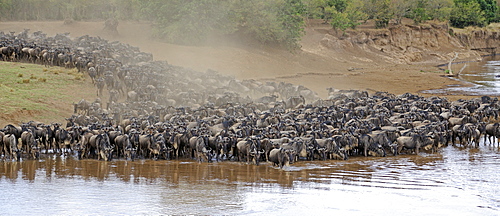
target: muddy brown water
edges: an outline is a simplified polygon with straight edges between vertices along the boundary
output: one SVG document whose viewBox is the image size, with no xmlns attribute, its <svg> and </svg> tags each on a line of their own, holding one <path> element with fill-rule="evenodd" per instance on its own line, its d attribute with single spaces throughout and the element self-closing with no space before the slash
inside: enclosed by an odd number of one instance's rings
<svg viewBox="0 0 500 216">
<path fill-rule="evenodd" d="M 450 146 L 437 153 L 422 153 L 418 155 L 403 155 L 380 158 L 351 157 L 346 161 L 300 161 L 281 170 L 265 163 L 258 166 L 230 161 L 207 163 L 199 163 L 192 160 L 177 160 L 167 161 L 139 160 L 135 161 L 115 160 L 110 162 L 91 160 L 77 160 L 70 156 L 49 155 L 39 160 L 26 160 L 18 162 L 0 161 L 0 201 L 5 208 L 1 208 L 1 215 L 149 215 L 153 214 L 254 215 L 276 214 L 283 215 L 330 215 L 334 213 L 345 213 L 349 215 L 500 215 L 500 148 L 481 144 L 480 149 L 466 149 Z"/>
</svg>

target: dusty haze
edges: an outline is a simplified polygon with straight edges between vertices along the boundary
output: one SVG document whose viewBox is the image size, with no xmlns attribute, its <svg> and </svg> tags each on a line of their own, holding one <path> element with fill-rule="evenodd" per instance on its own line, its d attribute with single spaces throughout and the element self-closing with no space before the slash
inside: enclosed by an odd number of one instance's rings
<svg viewBox="0 0 500 216">
<path fill-rule="evenodd" d="M 407 64 L 398 64 L 372 53 L 367 53 L 354 47 L 349 50 L 337 50 L 323 46 L 321 42 L 331 27 L 317 23 L 311 23 L 307 29 L 307 33 L 302 41 L 302 50 L 294 53 L 255 44 L 243 45 L 236 39 L 215 38 L 213 45 L 199 46 L 182 46 L 159 42 L 151 39 L 150 34 L 151 29 L 149 23 L 131 22 L 121 22 L 118 28 L 118 35 L 112 34 L 103 30 L 104 22 L 75 22 L 66 26 L 61 20 L 52 22 L 0 22 L 0 31 L 8 32 L 12 31 L 19 32 L 27 28 L 32 32 L 40 30 L 52 37 L 57 33 L 70 32 L 71 38 L 87 34 L 104 38 L 113 41 L 118 41 L 139 47 L 143 51 L 152 53 L 155 60 L 164 60 L 172 64 L 190 68 L 201 71 L 212 69 L 239 79 L 248 79 L 282 81 L 303 85 L 319 93 L 322 98 L 327 96 L 326 88 L 331 87 L 342 89 L 359 89 L 372 91 L 385 91 L 396 94 L 400 94 L 408 92 L 417 93 L 422 90 L 439 88 L 451 84 L 458 84 L 458 82 L 441 76 L 435 65 L 441 63 L 439 58 L 434 62 Z M 361 30 L 370 26 L 361 26 Z"/>
</svg>

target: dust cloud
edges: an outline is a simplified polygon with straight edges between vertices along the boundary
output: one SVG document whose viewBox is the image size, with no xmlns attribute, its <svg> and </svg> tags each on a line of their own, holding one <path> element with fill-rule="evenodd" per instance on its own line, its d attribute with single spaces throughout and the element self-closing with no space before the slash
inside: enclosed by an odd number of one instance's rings
<svg viewBox="0 0 500 216">
<path fill-rule="evenodd" d="M 0 31 L 8 32 L 12 31 L 19 32 L 30 28 L 30 32 L 41 31 L 50 36 L 60 33 L 69 32 L 72 38 L 84 35 L 97 36 L 112 41 L 117 41 L 139 47 L 141 51 L 153 54 L 155 60 L 166 61 L 170 64 L 203 72 L 209 69 L 216 71 L 223 75 L 231 76 L 239 80 L 250 79 L 263 82 L 268 81 L 283 81 L 297 85 L 301 85 L 314 91 L 322 98 L 326 98 L 328 94 L 326 88 L 367 90 L 372 93 L 376 91 L 385 91 L 395 94 L 402 94 L 407 92 L 416 93 L 420 91 L 436 88 L 460 82 L 440 77 L 437 73 L 422 74 L 421 71 L 432 71 L 438 70 L 432 65 L 400 65 L 387 62 L 379 56 L 371 56 L 363 51 L 354 49 L 348 50 L 333 50 L 322 46 L 321 42 L 327 33 L 331 33 L 331 27 L 320 23 L 310 23 L 306 30 L 306 34 L 301 41 L 302 49 L 293 53 L 288 51 L 254 43 L 245 39 L 244 36 L 227 38 L 214 37 L 202 46 L 187 46 L 164 43 L 151 38 L 151 23 L 141 22 L 120 21 L 117 34 L 111 33 L 104 30 L 104 22 L 73 22 L 65 25 L 62 21 L 39 21 L 37 22 L 0 22 Z M 422 83 L 422 78 L 429 81 Z"/>
</svg>

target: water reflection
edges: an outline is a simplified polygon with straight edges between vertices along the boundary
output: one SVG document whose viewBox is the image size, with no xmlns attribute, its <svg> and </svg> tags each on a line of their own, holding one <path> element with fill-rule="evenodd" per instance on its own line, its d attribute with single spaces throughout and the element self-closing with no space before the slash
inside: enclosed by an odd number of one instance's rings
<svg viewBox="0 0 500 216">
<path fill-rule="evenodd" d="M 428 93 L 447 94 L 451 95 L 462 94 L 477 96 L 487 95 L 492 96 L 500 96 L 500 55 L 495 56 L 491 56 L 485 57 L 482 62 L 473 62 L 467 63 L 467 66 L 464 70 L 459 77 L 460 80 L 465 81 L 473 85 L 470 87 L 462 87 L 450 86 L 449 88 L 433 90 L 427 90 L 422 93 Z M 455 66 L 456 70 L 458 70 L 462 67 L 462 63 Z"/>
<path fill-rule="evenodd" d="M 46 214 L 231 214 L 259 215 L 273 213 L 299 215 L 342 213 L 352 214 L 391 213 L 437 215 L 467 212 L 471 214 L 495 214 L 500 208 L 500 177 L 498 173 L 500 157 L 499 148 L 482 145 L 480 149 L 464 149 L 453 147 L 444 148 L 441 153 L 378 158 L 353 157 L 346 161 L 324 161 L 300 162 L 281 170 L 266 164 L 259 166 L 236 162 L 198 163 L 190 160 L 180 161 L 154 161 L 150 160 L 130 161 L 119 160 L 110 162 L 91 160 L 76 160 L 71 157 L 48 156 L 39 160 L 28 160 L 20 162 L 0 162 L 0 183 L 2 190 L 0 202 L 11 207 L 1 213 L 8 215 L 38 215 L 42 212 Z M 28 203 L 31 207 L 25 208 Z"/>
</svg>

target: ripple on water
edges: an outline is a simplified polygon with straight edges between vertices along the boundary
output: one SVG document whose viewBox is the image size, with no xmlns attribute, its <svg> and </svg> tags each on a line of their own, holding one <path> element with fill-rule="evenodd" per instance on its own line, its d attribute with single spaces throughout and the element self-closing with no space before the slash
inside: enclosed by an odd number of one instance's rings
<svg viewBox="0 0 500 216">
<path fill-rule="evenodd" d="M 376 211 L 381 214 L 413 214 L 436 215 L 469 213 L 473 215 L 494 215 L 499 209 L 500 185 L 500 152 L 499 148 L 481 144 L 480 149 L 466 149 L 449 146 L 435 154 L 403 155 L 382 158 L 368 157 L 353 157 L 345 161 L 301 161 L 280 169 L 263 162 L 260 166 L 238 162 L 198 163 L 190 160 L 180 161 L 118 161 L 107 162 L 91 160 L 75 160 L 71 158 L 48 157 L 35 161 L 11 162 L 0 162 L 0 184 L 2 191 L 0 202 L 11 207 L 1 211 L 5 215 L 16 215 L 16 210 L 23 209 L 24 215 L 53 214 L 162 214 L 239 214 L 259 215 L 275 213 L 297 215 L 319 215 L 330 212 L 349 215 Z"/>
</svg>

